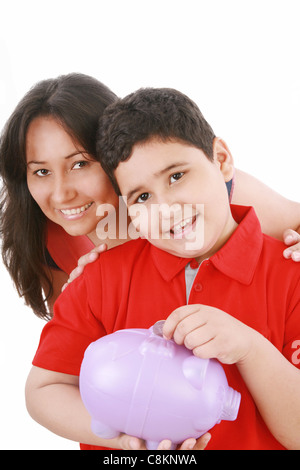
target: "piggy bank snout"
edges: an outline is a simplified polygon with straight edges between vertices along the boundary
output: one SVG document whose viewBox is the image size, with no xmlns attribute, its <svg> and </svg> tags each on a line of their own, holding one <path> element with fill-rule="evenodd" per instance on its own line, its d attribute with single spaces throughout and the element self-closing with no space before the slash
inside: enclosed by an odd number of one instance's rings
<svg viewBox="0 0 300 470">
<path fill-rule="evenodd" d="M 220 417 L 220 421 L 222 420 L 231 421 L 235 421 L 237 417 L 240 405 L 241 399 L 241 394 L 232 388 L 228 386 L 227 391 L 226 389 L 225 395 L 222 412 Z"/>
</svg>

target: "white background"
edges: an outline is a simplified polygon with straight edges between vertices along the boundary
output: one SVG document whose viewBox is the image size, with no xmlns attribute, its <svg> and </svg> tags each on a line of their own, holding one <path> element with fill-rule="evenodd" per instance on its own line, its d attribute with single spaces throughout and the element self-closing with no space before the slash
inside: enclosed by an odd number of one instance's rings
<svg viewBox="0 0 300 470">
<path fill-rule="evenodd" d="M 39 80 L 71 72 L 80 72 L 92 75 L 102 81 L 120 96 L 144 86 L 162 86 L 178 88 L 195 100 L 217 134 L 226 140 L 233 154 L 237 167 L 258 177 L 288 198 L 300 201 L 299 176 L 299 157 L 300 53 L 299 0 L 62 0 L 1 0 L 0 5 L 0 124 L 1 129 L 18 102 L 31 86 Z M 0 310 L 0 449 L 77 449 L 78 445 L 55 436 L 31 420 L 26 411 L 24 401 L 24 385 L 44 322 L 35 317 L 18 297 L 2 264 L 0 264 L 1 295 Z"/>
</svg>

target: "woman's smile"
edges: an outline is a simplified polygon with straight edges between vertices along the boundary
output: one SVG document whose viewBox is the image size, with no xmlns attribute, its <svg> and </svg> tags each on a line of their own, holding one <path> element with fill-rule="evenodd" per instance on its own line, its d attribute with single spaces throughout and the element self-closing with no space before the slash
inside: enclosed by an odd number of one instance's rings
<svg viewBox="0 0 300 470">
<path fill-rule="evenodd" d="M 84 216 L 87 211 L 91 206 L 94 203 L 92 202 L 89 203 L 78 207 L 73 208 L 59 209 L 58 209 L 62 214 L 65 219 L 73 220 L 81 217 Z"/>
</svg>

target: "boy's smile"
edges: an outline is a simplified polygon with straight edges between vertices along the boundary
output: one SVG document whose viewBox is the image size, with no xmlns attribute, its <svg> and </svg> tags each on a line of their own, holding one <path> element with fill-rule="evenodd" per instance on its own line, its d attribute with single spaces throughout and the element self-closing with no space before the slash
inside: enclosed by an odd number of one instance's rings
<svg viewBox="0 0 300 470">
<path fill-rule="evenodd" d="M 203 259 L 209 257 L 224 244 L 236 228 L 236 223 L 232 217 L 222 170 L 222 164 L 219 156 L 222 143 L 214 146 L 214 161 L 210 161 L 202 151 L 186 143 L 173 140 L 165 142 L 154 139 L 149 142 L 136 145 L 133 149 L 131 157 L 126 161 L 120 163 L 115 171 L 115 176 L 119 185 L 122 196 L 126 198 L 129 211 L 133 221 L 139 228 L 140 235 L 146 237 L 154 245 L 172 254 L 183 257 Z"/>
<path fill-rule="evenodd" d="M 197 219 L 197 215 L 195 215 L 195 216 L 184 219 L 178 224 L 174 225 L 173 226 L 170 230 L 170 232 L 174 239 L 180 239 L 187 236 L 190 232 L 191 233 L 195 225 Z"/>
</svg>

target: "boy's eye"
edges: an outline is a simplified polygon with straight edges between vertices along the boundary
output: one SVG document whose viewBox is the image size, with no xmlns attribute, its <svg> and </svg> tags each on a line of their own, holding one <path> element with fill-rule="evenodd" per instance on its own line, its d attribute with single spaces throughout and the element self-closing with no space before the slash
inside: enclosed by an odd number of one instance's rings
<svg viewBox="0 0 300 470">
<path fill-rule="evenodd" d="M 146 193 L 142 193 L 137 199 L 137 201 L 138 203 L 145 202 L 149 199 L 150 195 L 149 193 L 145 192 Z"/>
<path fill-rule="evenodd" d="M 180 179 L 181 179 L 184 174 L 183 172 L 179 172 L 177 173 L 176 173 L 172 175 L 171 174 L 170 181 L 171 183 L 175 183 L 174 182 L 179 180 Z"/>
</svg>

